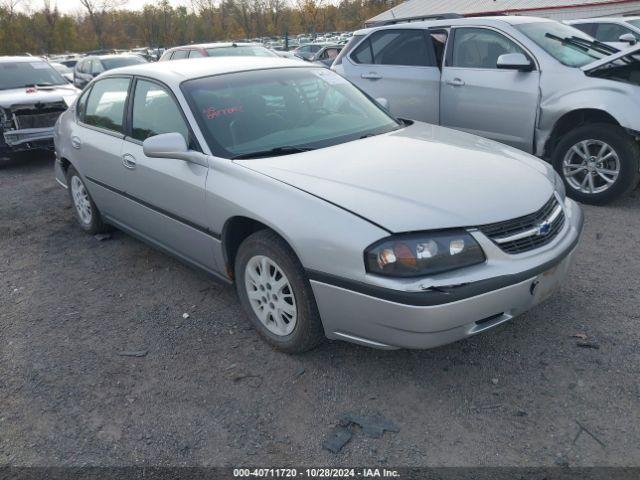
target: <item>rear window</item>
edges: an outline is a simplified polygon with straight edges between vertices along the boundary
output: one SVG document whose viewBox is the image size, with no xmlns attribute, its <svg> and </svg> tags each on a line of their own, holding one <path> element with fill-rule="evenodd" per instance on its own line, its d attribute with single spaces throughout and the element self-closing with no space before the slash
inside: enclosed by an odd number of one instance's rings
<svg viewBox="0 0 640 480">
<path fill-rule="evenodd" d="M 104 66 L 105 70 L 109 70 L 121 67 L 127 66 L 144 63 L 147 63 L 145 59 L 141 57 L 137 56 L 129 56 L 131 57 L 110 58 L 106 58 L 102 59 L 102 65 Z"/>
<path fill-rule="evenodd" d="M 205 49 L 210 57 L 235 56 L 246 56 L 269 57 L 277 56 L 276 54 L 263 47 L 255 46 L 231 46 L 227 47 L 223 47 L 211 48 Z"/>
</svg>

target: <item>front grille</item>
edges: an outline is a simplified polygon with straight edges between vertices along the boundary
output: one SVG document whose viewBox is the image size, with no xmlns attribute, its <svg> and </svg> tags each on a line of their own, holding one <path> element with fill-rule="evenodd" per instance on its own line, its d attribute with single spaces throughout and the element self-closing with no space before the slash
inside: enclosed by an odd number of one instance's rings
<svg viewBox="0 0 640 480">
<path fill-rule="evenodd" d="M 42 128 L 53 127 L 55 124 L 62 111 L 52 111 L 54 112 L 36 113 L 16 115 L 17 128 L 19 129 Z"/>
<path fill-rule="evenodd" d="M 564 225 L 565 219 L 564 213 L 559 203 L 554 195 L 541 209 L 534 213 L 511 220 L 485 225 L 477 228 L 505 252 L 511 254 L 524 253 L 541 247 L 551 242 L 558 234 Z"/>
</svg>

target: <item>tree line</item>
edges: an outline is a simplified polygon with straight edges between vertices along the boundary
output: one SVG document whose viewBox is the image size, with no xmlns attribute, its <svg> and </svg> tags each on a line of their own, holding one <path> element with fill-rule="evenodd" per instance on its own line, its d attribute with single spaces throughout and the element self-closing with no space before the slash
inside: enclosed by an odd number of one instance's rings
<svg viewBox="0 0 640 480">
<path fill-rule="evenodd" d="M 80 0 L 81 8 L 75 13 L 62 13 L 54 0 L 0 0 L 0 54 L 51 54 L 67 52 L 82 52 L 97 49 L 126 49 L 140 46 L 165 47 L 192 43 L 275 36 L 309 33 L 352 30 L 361 27 L 366 20 L 395 5 L 402 0 L 341 0 L 337 3 L 327 0 L 191 0 L 190 5 L 173 7 L 168 0 L 162 0 L 146 4 L 140 11 L 125 10 L 126 0 Z"/>
</svg>

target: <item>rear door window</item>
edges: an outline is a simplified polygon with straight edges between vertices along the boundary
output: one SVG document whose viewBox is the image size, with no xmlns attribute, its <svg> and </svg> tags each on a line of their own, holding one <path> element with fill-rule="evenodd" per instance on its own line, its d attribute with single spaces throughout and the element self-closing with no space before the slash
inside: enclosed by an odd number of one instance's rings
<svg viewBox="0 0 640 480">
<path fill-rule="evenodd" d="M 333 65 L 342 65 L 342 60 L 360 41 L 365 35 L 353 35 L 346 45 L 343 48 L 336 59 Z"/>
<path fill-rule="evenodd" d="M 124 112 L 125 106 L 130 79 L 119 77 L 117 78 L 109 78 L 97 81 L 93 86 L 88 96 L 87 102 L 84 114 L 84 123 L 123 134 Z"/>
<path fill-rule="evenodd" d="M 373 33 L 355 49 L 351 57 L 354 62 L 364 64 L 392 65 L 405 66 L 437 66 L 436 59 L 431 38 L 422 29 L 398 30 L 381 30 Z"/>
<path fill-rule="evenodd" d="M 197 58 L 204 57 L 204 55 L 198 50 L 194 50 L 196 49 L 192 50 L 191 50 L 189 54 L 189 58 Z"/>
</svg>

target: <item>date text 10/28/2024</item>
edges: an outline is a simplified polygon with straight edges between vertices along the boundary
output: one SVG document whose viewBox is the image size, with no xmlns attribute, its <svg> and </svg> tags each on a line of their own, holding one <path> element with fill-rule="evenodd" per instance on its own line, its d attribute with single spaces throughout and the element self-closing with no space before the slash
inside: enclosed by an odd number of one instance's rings
<svg viewBox="0 0 640 480">
<path fill-rule="evenodd" d="M 311 478 L 399 478 L 400 474 L 396 470 L 383 468 L 307 468 L 303 469 L 287 468 L 235 468 L 233 471 L 233 478 Z"/>
</svg>

